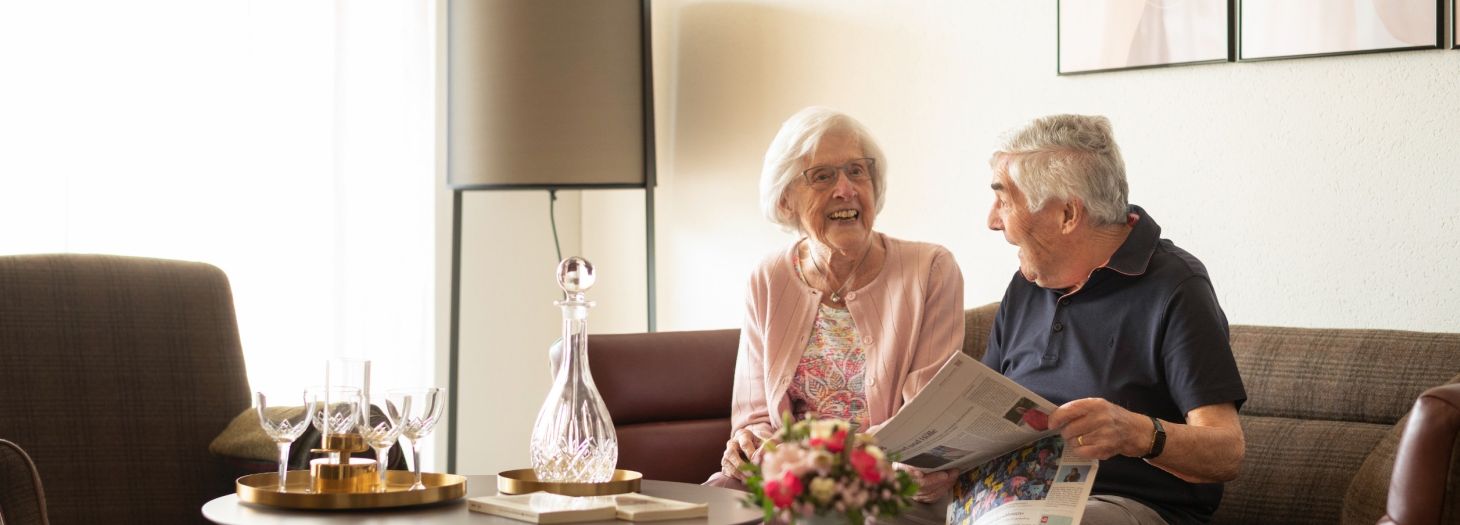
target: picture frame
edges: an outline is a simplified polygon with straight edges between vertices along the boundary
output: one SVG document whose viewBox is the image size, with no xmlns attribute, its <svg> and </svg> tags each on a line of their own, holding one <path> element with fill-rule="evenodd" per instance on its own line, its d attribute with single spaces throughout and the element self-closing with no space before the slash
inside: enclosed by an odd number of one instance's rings
<svg viewBox="0 0 1460 525">
<path fill-rule="evenodd" d="M 1444 0 L 1242 0 L 1238 9 L 1237 32 L 1238 47 L 1237 60 L 1243 62 L 1279 59 L 1328 56 L 1443 48 L 1444 30 Z"/>
<path fill-rule="evenodd" d="M 1452 44 L 1451 49 L 1460 49 L 1460 37 L 1456 37 L 1460 32 L 1460 10 L 1456 10 L 1460 5 L 1460 0 L 1452 0 L 1451 5 L 1451 17 L 1452 21 L 1451 30 L 1451 36 Z"/>
<path fill-rule="evenodd" d="M 1068 75 L 1182 65 L 1229 62 L 1233 60 L 1235 49 L 1233 34 L 1234 5 L 1232 0 L 1059 0 L 1057 4 L 1057 75 Z"/>
</svg>

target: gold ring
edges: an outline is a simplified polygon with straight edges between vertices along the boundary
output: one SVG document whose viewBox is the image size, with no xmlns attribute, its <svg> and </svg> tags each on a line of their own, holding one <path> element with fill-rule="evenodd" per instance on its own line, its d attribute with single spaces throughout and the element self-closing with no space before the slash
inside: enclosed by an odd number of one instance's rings
<svg viewBox="0 0 1460 525">
<path fill-rule="evenodd" d="M 1079 436 L 1077 436 L 1077 443 L 1081 446 L 1085 446 L 1085 444 L 1083 441 L 1083 435 Z"/>
</svg>

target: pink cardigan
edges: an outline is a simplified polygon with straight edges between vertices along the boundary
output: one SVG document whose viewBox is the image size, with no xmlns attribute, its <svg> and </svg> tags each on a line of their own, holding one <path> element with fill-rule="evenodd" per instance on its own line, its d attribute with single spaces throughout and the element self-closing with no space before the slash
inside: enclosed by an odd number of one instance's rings
<svg viewBox="0 0 1460 525">
<path fill-rule="evenodd" d="M 846 294 L 845 300 L 866 352 L 865 384 L 869 425 L 880 425 L 920 391 L 952 355 L 961 350 L 964 329 L 962 274 L 949 250 L 934 244 L 899 240 L 879 233 L 877 237 L 886 247 L 886 260 L 877 277 L 870 283 Z M 732 432 L 747 427 L 764 438 L 781 425 L 781 415 L 791 408 L 787 391 L 811 334 L 822 292 L 807 286 L 798 276 L 792 262 L 796 243 L 765 258 L 751 276 L 747 296 L 747 310 L 738 350 L 732 407 Z"/>
</svg>

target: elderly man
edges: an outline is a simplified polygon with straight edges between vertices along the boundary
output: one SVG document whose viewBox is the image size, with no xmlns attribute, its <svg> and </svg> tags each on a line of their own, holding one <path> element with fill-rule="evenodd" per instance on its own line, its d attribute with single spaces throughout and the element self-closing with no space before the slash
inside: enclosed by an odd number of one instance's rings
<svg viewBox="0 0 1460 525">
<path fill-rule="evenodd" d="M 1142 208 L 1128 204 L 1124 165 L 1106 117 L 1059 115 L 1041 118 L 1014 132 L 991 160 L 995 200 L 987 221 L 1018 249 L 1019 271 L 1011 280 L 996 317 L 983 363 L 1061 406 L 1048 418 L 1075 453 L 1102 460 L 1083 523 L 1197 523 L 1209 521 L 1221 499 L 1223 482 L 1235 479 L 1244 454 L 1244 440 L 1237 413 L 1246 396 L 1229 344 L 1227 323 L 1203 263 L 1162 236 L 1160 226 Z"/>
</svg>

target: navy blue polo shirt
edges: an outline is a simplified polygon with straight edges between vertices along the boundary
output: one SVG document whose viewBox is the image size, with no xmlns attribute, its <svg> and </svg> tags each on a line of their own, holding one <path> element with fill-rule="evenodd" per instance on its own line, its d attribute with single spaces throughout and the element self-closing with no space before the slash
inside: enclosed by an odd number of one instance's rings
<svg viewBox="0 0 1460 525">
<path fill-rule="evenodd" d="M 1183 424 L 1188 411 L 1206 405 L 1234 402 L 1239 408 L 1247 396 L 1230 348 L 1227 320 L 1219 305 L 1205 267 L 1198 259 L 1160 236 L 1160 227 L 1138 206 L 1129 208 L 1138 218 L 1130 234 L 1104 267 L 1096 269 L 1083 287 L 1071 294 L 1039 287 L 1016 272 L 997 311 L 983 363 L 1057 404 L 1088 397 L 1099 397 L 1140 414 Z M 1118 495 L 1144 502 L 1171 523 L 1208 522 L 1221 500 L 1222 483 L 1193 485 L 1135 457 L 1116 456 L 1101 462 L 1092 493 Z"/>
</svg>

